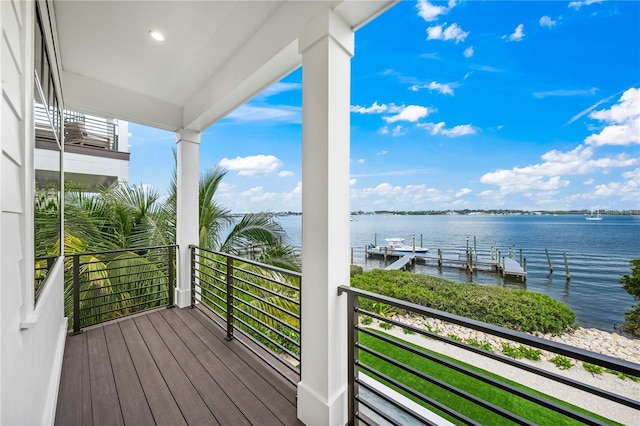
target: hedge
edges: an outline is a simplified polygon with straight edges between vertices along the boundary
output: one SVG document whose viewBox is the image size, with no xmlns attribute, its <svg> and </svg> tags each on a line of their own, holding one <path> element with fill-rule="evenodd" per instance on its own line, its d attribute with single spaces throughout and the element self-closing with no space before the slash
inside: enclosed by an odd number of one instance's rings
<svg viewBox="0 0 640 426">
<path fill-rule="evenodd" d="M 439 310 L 519 331 L 559 334 L 572 330 L 575 326 L 575 314 L 570 308 L 549 296 L 534 292 L 484 285 L 451 282 L 440 278 L 398 271 L 373 270 L 362 274 L 357 274 L 351 278 L 351 286 Z"/>
</svg>

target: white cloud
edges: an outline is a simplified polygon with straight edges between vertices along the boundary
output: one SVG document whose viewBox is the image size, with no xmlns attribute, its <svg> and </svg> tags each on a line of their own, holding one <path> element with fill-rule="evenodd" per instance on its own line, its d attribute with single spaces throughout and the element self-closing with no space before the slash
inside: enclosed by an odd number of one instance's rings
<svg viewBox="0 0 640 426">
<path fill-rule="evenodd" d="M 583 182 L 583 184 L 587 185 L 591 185 L 596 181 L 592 178 L 589 179 Z"/>
<path fill-rule="evenodd" d="M 403 127 L 401 125 L 396 125 L 393 129 L 392 131 L 392 135 L 393 137 L 397 137 L 405 134 Z"/>
<path fill-rule="evenodd" d="M 451 201 L 451 196 L 437 189 L 428 187 L 423 184 L 417 185 L 395 186 L 385 182 L 373 187 L 358 189 L 352 188 L 351 193 L 352 202 L 368 200 L 373 200 L 373 203 L 383 206 L 393 205 L 398 206 L 408 206 L 405 208 L 425 208 L 429 205 L 433 206 L 433 203 L 440 202 Z"/>
<path fill-rule="evenodd" d="M 389 130 L 387 126 L 385 126 L 381 128 L 379 132 L 380 134 L 385 135 L 389 133 Z"/>
<path fill-rule="evenodd" d="M 568 5 L 568 7 L 577 10 L 581 8 L 583 6 L 587 6 L 596 3 L 600 3 L 604 0 L 585 0 L 583 1 L 571 1 Z"/>
<path fill-rule="evenodd" d="M 384 121 L 390 124 L 398 121 L 402 121 L 415 122 L 422 118 L 426 117 L 430 112 L 428 108 L 423 106 L 415 105 L 409 105 L 405 107 L 403 106 L 398 109 L 396 115 L 383 117 Z M 391 110 L 389 110 L 395 112 L 397 111 Z"/>
<path fill-rule="evenodd" d="M 518 42 L 522 40 L 522 37 L 523 39 L 525 35 L 524 32 L 524 26 L 523 24 L 519 24 L 515 29 L 513 33 L 509 36 L 508 37 L 509 41 L 514 41 Z M 505 38 L 506 36 L 502 37 Z"/>
<path fill-rule="evenodd" d="M 550 16 L 542 16 L 539 20 L 539 25 L 541 26 L 550 28 L 556 25 L 557 21 L 553 20 Z"/>
<path fill-rule="evenodd" d="M 598 110 L 592 111 L 589 115 L 590 118 L 603 122 L 606 126 L 597 134 L 592 134 L 585 139 L 585 143 L 592 146 L 615 145 L 625 145 L 640 144 L 640 89 L 630 88 L 623 93 L 618 102 L 608 109 Z"/>
<path fill-rule="evenodd" d="M 463 54 L 465 58 L 469 58 L 473 56 L 474 54 L 474 48 L 472 45 L 464 50 Z"/>
<path fill-rule="evenodd" d="M 358 179 L 350 179 L 350 186 L 354 186 L 356 184 L 357 180 Z"/>
<path fill-rule="evenodd" d="M 455 1 L 449 3 L 449 7 L 437 5 L 434 5 L 429 2 L 425 0 L 419 0 L 416 6 L 418 11 L 418 15 L 428 22 L 437 20 L 440 15 L 447 14 L 451 8 L 455 6 Z"/>
<path fill-rule="evenodd" d="M 582 96 L 586 96 L 593 95 L 599 90 L 595 87 L 588 89 L 559 89 L 555 90 L 534 92 L 533 96 L 540 99 L 548 97 L 559 97 Z"/>
<path fill-rule="evenodd" d="M 448 129 L 445 128 L 446 122 L 440 122 L 438 123 L 421 123 L 416 126 L 430 131 L 431 135 L 437 135 L 441 134 L 450 137 L 457 137 L 477 133 L 473 126 L 469 124 L 453 126 L 455 127 Z"/>
<path fill-rule="evenodd" d="M 570 181 L 562 177 L 568 175 L 582 175 L 596 171 L 605 171 L 611 168 L 629 167 L 638 164 L 638 158 L 629 158 L 625 153 L 612 157 L 593 158 L 593 148 L 580 145 L 573 150 L 566 152 L 555 150 L 550 151 L 542 155 L 544 162 L 524 167 L 515 167 L 509 170 L 501 169 L 483 175 L 480 179 L 481 183 L 497 185 L 503 194 L 518 192 L 527 192 L 533 190 L 555 190 L 568 186 Z"/>
<path fill-rule="evenodd" d="M 427 40 L 444 40 L 442 41 L 454 40 L 456 44 L 460 42 L 465 40 L 469 33 L 464 31 L 455 23 L 452 24 L 447 27 L 446 28 L 446 24 L 429 27 L 427 29 Z"/>
<path fill-rule="evenodd" d="M 280 177 L 286 177 L 293 176 L 294 174 L 292 171 L 284 170 L 276 174 Z"/>
<path fill-rule="evenodd" d="M 300 83 L 277 82 L 259 94 L 256 98 L 267 98 L 275 95 L 281 93 L 289 91 L 301 90 L 302 86 Z"/>
<path fill-rule="evenodd" d="M 383 150 L 378 153 L 376 154 L 382 156 L 384 155 L 387 155 L 388 153 L 388 151 L 387 150 Z"/>
<path fill-rule="evenodd" d="M 358 105 L 354 106 L 351 106 L 351 112 L 363 114 L 379 114 L 385 112 L 388 108 L 388 106 L 384 104 L 380 105 L 376 100 L 370 107 L 363 107 Z"/>
<path fill-rule="evenodd" d="M 363 164 L 365 163 L 365 159 L 358 159 L 357 162 L 359 164 Z"/>
<path fill-rule="evenodd" d="M 237 171 L 240 176 L 251 176 L 271 173 L 276 171 L 282 164 L 278 158 L 272 155 L 261 155 L 242 157 L 237 157 L 233 159 L 224 158 L 217 164 L 220 166 L 233 171 Z"/>
<path fill-rule="evenodd" d="M 416 92 L 422 89 L 427 89 L 431 91 L 436 91 L 442 94 L 449 95 L 453 96 L 454 94 L 453 88 L 458 87 L 458 83 L 439 83 L 435 81 L 430 82 L 432 83 L 421 85 L 414 85 L 410 87 L 410 90 Z"/>
<path fill-rule="evenodd" d="M 237 109 L 227 116 L 227 119 L 231 119 L 240 122 L 259 122 L 257 121 L 272 122 L 301 123 L 301 107 L 297 107 L 284 105 L 270 106 L 257 106 L 246 104 Z"/>
<path fill-rule="evenodd" d="M 472 192 L 473 191 L 469 188 L 467 188 L 465 187 L 456 192 L 455 197 L 459 198 Z"/>
</svg>

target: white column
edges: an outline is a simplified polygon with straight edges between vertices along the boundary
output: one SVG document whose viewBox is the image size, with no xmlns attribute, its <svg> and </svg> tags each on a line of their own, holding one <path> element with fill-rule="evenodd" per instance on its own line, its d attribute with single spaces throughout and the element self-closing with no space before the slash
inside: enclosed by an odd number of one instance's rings
<svg viewBox="0 0 640 426">
<path fill-rule="evenodd" d="M 176 242 L 179 246 L 178 255 L 178 271 L 175 298 L 175 302 L 178 307 L 185 307 L 190 305 L 190 258 L 189 245 L 198 245 L 199 203 L 199 154 L 200 132 L 185 129 L 181 129 L 176 132 L 177 154 L 177 205 Z"/>
<path fill-rule="evenodd" d="M 347 348 L 346 343 L 346 298 L 337 296 L 337 287 L 349 283 L 350 236 L 349 169 L 350 147 L 350 59 L 353 54 L 353 31 L 329 9 L 312 20 L 299 39 L 299 50 L 303 58 L 303 76 L 302 241 L 303 260 L 302 265 L 302 380 L 298 386 L 298 418 L 307 425 L 344 425 L 346 421 Z"/>
</svg>

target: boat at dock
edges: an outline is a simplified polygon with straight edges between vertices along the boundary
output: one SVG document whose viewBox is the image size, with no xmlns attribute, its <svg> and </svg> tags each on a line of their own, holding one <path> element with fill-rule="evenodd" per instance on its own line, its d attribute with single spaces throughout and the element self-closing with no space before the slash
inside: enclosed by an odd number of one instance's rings
<svg viewBox="0 0 640 426">
<path fill-rule="evenodd" d="M 409 245 L 404 244 L 404 238 L 385 238 L 386 245 L 379 246 L 371 245 L 367 246 L 367 254 L 371 255 L 390 256 L 401 256 L 409 253 L 424 254 L 428 253 L 429 249 L 421 246 L 416 246 L 415 244 Z"/>
</svg>

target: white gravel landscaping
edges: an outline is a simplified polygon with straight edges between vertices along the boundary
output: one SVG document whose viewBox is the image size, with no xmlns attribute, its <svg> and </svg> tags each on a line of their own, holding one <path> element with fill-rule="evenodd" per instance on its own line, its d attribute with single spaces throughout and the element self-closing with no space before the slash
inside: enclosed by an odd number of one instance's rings
<svg viewBox="0 0 640 426">
<path fill-rule="evenodd" d="M 393 335 L 398 338 L 497 374 L 526 386 L 626 425 L 640 425 L 640 411 L 604 399 L 574 388 L 500 362 L 418 334 L 405 334 L 401 328 L 396 326 L 389 330 L 381 329 L 378 321 L 374 320 L 368 327 Z M 540 337 L 636 363 L 640 363 L 640 340 L 627 338 L 615 333 L 609 333 L 595 329 L 579 329 L 572 333 L 560 336 L 540 335 Z M 548 360 L 556 355 L 543 352 L 541 361 L 518 360 L 589 385 L 596 387 L 636 400 L 640 400 L 640 381 L 621 379 L 611 373 L 593 374 L 584 369 L 581 362 L 572 360 L 575 365 L 567 370 L 561 370 Z M 500 353 L 502 339 L 435 319 L 406 315 L 395 315 L 393 320 L 421 328 L 427 328 L 443 336 L 453 334 L 464 340 L 474 338 L 481 342 L 489 342 L 496 353 Z M 515 347 L 520 344 L 512 343 Z"/>
</svg>

